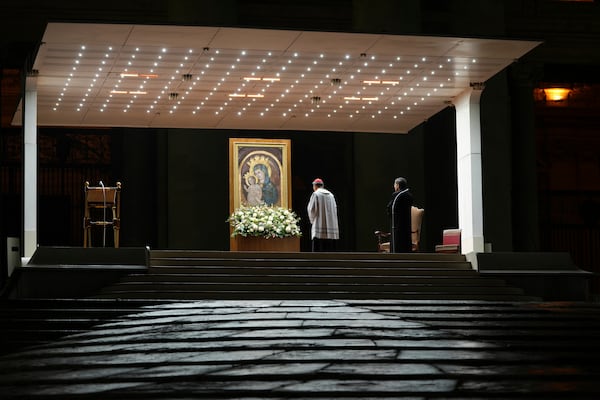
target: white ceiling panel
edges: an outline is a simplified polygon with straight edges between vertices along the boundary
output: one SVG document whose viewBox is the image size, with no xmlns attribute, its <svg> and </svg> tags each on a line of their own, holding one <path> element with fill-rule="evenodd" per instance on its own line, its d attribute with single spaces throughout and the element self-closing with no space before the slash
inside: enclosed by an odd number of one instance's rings
<svg viewBox="0 0 600 400">
<path fill-rule="evenodd" d="M 110 126 L 239 129 L 351 131 L 405 133 L 447 106 L 473 82 L 484 82 L 535 47 L 540 42 L 483 39 L 255 29 L 177 26 L 49 23 L 33 67 L 39 72 L 35 81 L 38 93 L 38 124 L 44 126 Z M 21 109 L 15 113 L 13 122 L 20 125 Z"/>
</svg>

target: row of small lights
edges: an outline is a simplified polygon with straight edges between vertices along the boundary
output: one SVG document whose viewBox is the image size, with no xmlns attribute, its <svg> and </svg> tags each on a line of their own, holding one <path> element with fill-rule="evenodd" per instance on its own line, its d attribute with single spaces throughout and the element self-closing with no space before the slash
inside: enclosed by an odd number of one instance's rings
<svg viewBox="0 0 600 400">
<path fill-rule="evenodd" d="M 58 111 L 65 95 L 69 89 L 70 83 L 75 76 L 85 52 L 87 46 L 81 46 L 74 61 L 69 74 L 53 107 L 53 111 Z M 88 87 L 80 100 L 76 109 L 79 113 L 84 108 L 92 91 L 101 75 L 104 75 L 104 68 L 108 68 L 106 59 L 110 58 L 110 52 L 112 52 L 112 47 L 109 47 L 104 59 L 101 61 L 101 65 L 96 70 L 92 79 Z"/>
<path fill-rule="evenodd" d="M 151 69 L 149 74 L 139 74 L 134 72 L 130 72 L 129 68 L 134 66 L 134 62 L 139 48 L 136 48 L 134 53 L 128 63 L 128 67 L 122 72 L 120 77 L 115 84 L 108 97 L 104 102 L 100 110 L 102 112 L 108 107 L 113 94 L 128 94 L 132 96 L 129 102 L 122 111 L 127 112 L 133 106 L 138 95 L 148 94 L 144 90 L 148 80 L 159 77 L 154 72 L 167 50 L 163 48 L 161 52 L 156 58 Z M 257 98 L 262 98 L 273 83 L 280 81 L 280 72 L 277 72 L 273 78 L 258 76 L 253 71 L 250 76 L 244 78 L 244 82 L 237 88 L 235 92 L 230 94 L 228 100 L 234 100 L 240 98 L 252 98 L 236 115 L 241 116 L 255 103 Z M 185 66 L 190 63 L 190 58 L 194 51 L 190 49 L 184 57 L 174 75 L 162 89 L 148 109 L 146 113 L 151 113 L 158 108 L 158 104 L 172 92 L 172 87 L 175 83 L 179 84 L 182 70 L 191 69 L 191 66 Z M 386 91 L 390 91 L 390 86 L 395 87 L 403 80 L 402 76 L 397 80 L 379 78 L 377 75 L 374 79 L 362 81 L 364 85 L 361 90 L 365 91 L 369 87 L 379 85 L 383 85 L 387 86 Z M 301 108 L 304 104 L 305 100 L 311 101 L 315 93 L 325 82 L 322 79 L 318 85 L 317 85 L 296 102 L 293 106 L 282 112 L 282 116 L 286 117 L 296 109 Z M 68 88 L 69 83 L 74 75 L 76 70 L 85 50 L 85 46 L 82 46 L 74 62 L 73 70 L 67 80 L 56 102 L 54 109 L 57 110 Z M 89 95 L 103 72 L 106 64 L 106 60 L 102 60 L 100 65 L 87 90 L 80 102 L 77 111 L 81 111 L 85 104 Z M 353 96 L 344 96 L 345 104 L 349 105 L 354 102 L 361 101 L 371 105 L 379 100 L 379 97 L 367 96 L 365 97 L 359 89 Z M 130 77 L 142 78 L 143 80 L 138 90 L 129 91 L 120 89 L 120 86 L 124 79 Z M 231 75 L 228 70 L 225 75 L 216 84 L 200 104 L 194 107 L 193 113 L 196 114 L 217 91 L 219 86 Z M 246 82 L 256 82 L 259 81 L 264 81 L 268 82 L 260 93 L 250 94 L 243 92 L 246 86 Z M 185 96 L 180 97 L 171 107 L 168 113 L 173 114 L 181 103 L 191 91 L 205 71 L 202 70 L 196 80 L 189 85 L 185 91 Z M 278 96 L 283 99 L 306 75 L 306 73 L 311 73 L 312 67 L 308 66 L 305 73 L 303 73 Z M 259 114 L 263 116 L 274 108 L 280 101 L 278 97 L 270 106 L 264 108 Z M 229 104 L 229 101 L 224 101 L 217 111 L 215 111 L 215 115 L 222 113 Z M 307 118 L 312 113 L 321 108 L 321 104 L 317 104 L 304 114 Z M 420 101 L 414 101 L 412 106 L 417 106 L 421 103 L 425 102 L 427 97 L 431 96 L 431 92 L 427 92 L 426 96 L 421 97 Z M 337 73 L 337 67 L 333 67 L 330 72 L 324 77 L 329 80 Z M 312 61 L 312 65 L 316 65 L 325 57 L 322 53 L 318 58 Z M 288 65 L 292 63 L 299 55 L 295 53 L 288 60 Z M 235 63 L 230 66 L 233 71 L 241 60 L 238 56 Z M 219 53 L 218 49 L 213 56 L 210 57 L 210 62 L 214 62 Z M 351 118 L 356 114 L 360 114 L 361 110 L 357 109 L 349 114 Z M 104 58 L 109 59 L 112 50 L 110 46 Z M 338 85 L 338 89 L 342 89 L 344 85 L 348 85 L 348 80 Z M 338 109 L 334 109 L 327 115 L 329 117 L 338 112 Z M 405 97 L 416 88 L 410 87 L 408 92 L 403 93 Z M 344 61 L 339 61 L 337 65 L 341 68 L 345 66 Z M 363 61 L 362 67 L 368 67 L 369 61 Z M 262 64 L 267 64 L 267 58 L 262 58 Z M 407 105 L 405 111 L 411 111 L 411 105 Z M 263 68 L 259 64 L 255 69 L 259 71 Z M 354 71 L 358 74 L 361 73 L 361 67 Z M 210 63 L 203 65 L 206 69 L 210 68 Z M 281 67 L 281 71 L 285 71 L 287 68 L 285 65 Z M 247 52 L 241 51 L 241 57 L 245 56 Z M 351 60 L 350 56 L 346 55 L 344 60 Z M 380 72 L 384 75 L 388 72 L 385 69 Z M 366 111 L 366 106 L 362 104 L 361 109 Z M 428 81 L 427 75 L 423 78 L 423 81 Z M 390 104 L 394 106 L 397 104 L 393 100 Z M 419 68 L 419 64 L 414 64 L 415 69 Z M 440 64 L 437 68 L 442 69 L 444 65 Z M 416 83 L 415 87 L 420 88 L 420 83 Z M 384 96 L 386 92 L 382 91 L 379 95 Z M 433 88 L 433 93 L 437 92 L 438 88 Z M 400 110 L 400 115 L 404 115 L 404 110 Z M 271 57 L 273 54 L 269 52 L 266 56 Z M 405 73 L 412 74 L 409 68 Z M 350 79 L 355 79 L 355 76 L 351 74 Z M 421 61 L 426 62 L 427 58 L 422 58 Z M 393 68 L 393 64 L 391 62 L 388 67 Z M 435 75 L 435 71 L 430 71 L 431 75 Z M 444 83 L 440 83 L 440 88 L 444 87 Z M 333 95 L 337 94 L 337 90 L 333 90 Z M 328 101 L 324 98 L 322 104 L 324 104 Z M 378 110 L 377 114 L 382 114 L 382 110 Z M 398 97 L 397 100 L 401 101 L 403 97 Z M 400 57 L 396 57 L 396 61 L 400 61 Z M 452 59 L 447 59 L 448 63 L 452 62 Z M 370 60 L 376 60 L 373 55 Z M 383 110 L 389 110 L 386 105 Z M 339 109 L 345 108 L 340 104 Z M 452 78 L 446 78 L 451 82 Z M 331 94 L 327 98 L 332 99 Z M 372 114 L 372 118 L 375 118 L 375 114 Z M 473 64 L 477 60 L 472 60 Z M 469 68 L 464 65 L 464 69 Z M 394 114 L 394 118 L 399 117 Z"/>
<path fill-rule="evenodd" d="M 348 96 L 344 98 L 346 100 L 346 104 L 349 104 L 351 100 L 364 100 L 368 101 L 368 104 L 374 104 L 371 102 L 379 100 L 377 97 L 366 97 Z M 393 81 L 368 81 L 366 82 L 369 86 L 372 84 L 379 84 L 381 83 L 386 84 L 390 84 L 394 85 L 399 84 L 399 82 Z M 297 103 L 293 105 L 293 107 L 288 109 L 287 112 L 283 112 L 282 115 L 283 117 L 287 117 L 288 113 L 292 113 L 294 108 L 296 108 L 300 105 L 298 104 L 303 102 L 303 99 L 299 99 Z M 303 95 L 305 99 L 314 94 L 314 91 L 311 89 L 308 94 Z M 259 114 L 262 116 L 264 116 L 266 112 L 270 111 L 269 107 L 266 107 L 264 111 Z M 313 108 L 311 108 L 310 113 L 315 112 L 315 108 L 321 108 L 319 103 Z M 335 66 L 331 71 L 333 73 L 337 72 Z M 331 76 L 329 74 L 325 76 L 327 79 L 331 79 Z M 315 60 L 312 63 L 316 65 L 319 61 Z M 270 108 L 274 108 L 275 104 L 271 103 Z M 364 62 L 363 66 L 368 66 L 368 62 Z M 360 113 L 359 109 L 354 111 L 356 114 Z M 343 66 L 343 62 L 339 62 L 339 66 Z M 315 89 L 319 89 L 319 85 L 315 85 Z M 308 113 L 303 114 L 307 117 L 311 114 Z M 307 67 L 307 72 L 310 72 L 310 67 Z M 351 113 L 348 115 L 352 118 L 354 115 Z M 336 108 L 331 112 L 337 113 Z M 359 73 L 362 71 L 359 69 L 355 72 Z M 344 105 L 339 105 L 340 109 L 342 109 Z M 324 84 L 323 80 L 321 80 L 320 85 Z M 340 90 L 343 86 L 341 83 L 339 87 Z M 300 80 L 296 80 L 295 83 L 298 84 Z M 384 91 L 379 94 L 384 96 Z M 381 114 L 381 109 L 376 113 Z M 350 59 L 350 56 L 346 56 L 346 59 Z M 288 89 L 286 89 L 286 93 L 290 93 Z M 336 90 L 334 90 L 334 94 L 338 94 Z M 282 92 L 281 97 L 286 96 Z M 329 112 L 328 117 L 333 116 Z M 321 54 L 319 58 L 325 57 Z M 394 67 L 391 63 L 389 67 Z M 357 94 L 358 95 L 362 94 L 359 91 Z M 330 94 L 328 97 L 329 98 L 333 97 Z M 410 111 L 410 106 L 406 108 Z M 401 60 L 398 56 L 397 61 Z M 304 74 L 300 75 L 303 79 Z M 366 108 L 363 104 L 362 109 Z M 386 105 L 385 110 L 389 109 Z M 418 68 L 418 65 L 415 65 L 415 68 Z M 354 79 L 354 76 L 351 76 L 351 79 Z M 366 87 L 363 87 L 363 90 L 366 90 Z M 241 115 L 241 112 L 238 112 L 238 115 Z M 344 85 L 348 84 L 347 80 Z M 293 83 L 290 88 L 294 87 Z M 381 72 L 385 74 L 385 70 Z M 237 91 L 241 91 L 239 87 Z M 421 100 L 423 101 L 426 99 L 422 98 Z M 278 98 L 275 102 L 279 102 Z M 248 106 L 252 105 L 248 102 Z M 405 112 L 401 111 L 401 115 Z M 376 115 L 372 115 L 373 119 Z M 376 58 L 372 57 L 373 61 Z M 426 62 L 426 59 L 421 60 Z M 325 103 L 326 99 L 322 102 Z M 288 63 L 292 63 L 289 60 Z M 282 69 L 286 69 L 283 66 Z M 410 90 L 414 90 L 412 87 Z M 415 103 L 416 106 L 419 103 Z M 398 118 L 395 115 L 394 118 Z M 406 71 L 409 73 L 411 71 Z M 433 89 L 436 91 L 438 89 Z M 407 94 L 405 92 L 405 97 Z M 392 106 L 394 103 L 392 101 Z M 279 74 L 276 75 L 279 76 Z M 427 95 L 430 96 L 430 94 Z"/>
</svg>

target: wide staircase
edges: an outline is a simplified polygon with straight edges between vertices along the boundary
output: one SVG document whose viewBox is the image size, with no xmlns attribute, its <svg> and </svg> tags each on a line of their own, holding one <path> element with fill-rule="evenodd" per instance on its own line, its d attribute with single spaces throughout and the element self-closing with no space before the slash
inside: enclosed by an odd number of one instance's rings
<svg viewBox="0 0 600 400">
<path fill-rule="evenodd" d="M 94 298 L 193 300 L 200 299 L 394 299 L 417 300 L 430 299 L 516 301 L 537 300 L 533 297 L 524 295 L 521 289 L 509 286 L 502 279 L 483 277 L 471 267 L 463 255 L 421 253 L 407 254 L 353 253 L 273 253 L 197 251 L 151 250 L 150 255 L 150 265 L 147 273 L 130 274 L 96 294 Z"/>
<path fill-rule="evenodd" d="M 481 277 L 461 255 L 412 254 L 408 255 L 354 254 L 273 254 L 190 251 L 151 251 L 149 271 L 131 274 L 87 298 L 0 298 L 0 391 L 3 399 L 189 399 L 193 398 L 280 399 L 410 399 L 600 399 L 597 355 L 600 348 L 600 306 L 591 303 L 536 301 L 498 279 Z"/>
</svg>

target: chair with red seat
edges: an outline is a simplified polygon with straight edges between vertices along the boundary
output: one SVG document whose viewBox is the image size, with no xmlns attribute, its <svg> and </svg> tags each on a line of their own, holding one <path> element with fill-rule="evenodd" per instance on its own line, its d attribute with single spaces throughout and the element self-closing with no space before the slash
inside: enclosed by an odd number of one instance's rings
<svg viewBox="0 0 600 400">
<path fill-rule="evenodd" d="M 461 229 L 455 229 L 444 229 L 442 235 L 442 244 L 435 246 L 435 253 L 460 253 L 461 249 Z"/>
</svg>

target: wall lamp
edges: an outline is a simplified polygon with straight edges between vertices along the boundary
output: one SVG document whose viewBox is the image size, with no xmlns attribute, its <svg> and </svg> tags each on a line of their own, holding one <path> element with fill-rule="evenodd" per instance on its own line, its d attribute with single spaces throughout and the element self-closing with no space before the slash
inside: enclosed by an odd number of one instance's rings
<svg viewBox="0 0 600 400">
<path fill-rule="evenodd" d="M 566 88 L 552 87 L 554 88 L 545 88 L 543 89 L 546 99 L 546 101 L 551 101 L 558 102 L 563 101 L 567 99 L 572 89 Z"/>
</svg>

